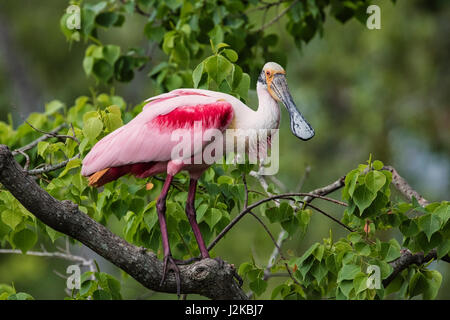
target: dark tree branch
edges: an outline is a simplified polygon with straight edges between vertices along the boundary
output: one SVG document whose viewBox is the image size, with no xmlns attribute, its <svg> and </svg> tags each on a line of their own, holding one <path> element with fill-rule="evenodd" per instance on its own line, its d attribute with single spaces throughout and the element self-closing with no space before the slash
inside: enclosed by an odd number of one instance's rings
<svg viewBox="0 0 450 320">
<path fill-rule="evenodd" d="M 397 275 L 405 269 L 414 264 L 419 266 L 432 260 L 437 260 L 437 253 L 436 249 L 431 250 L 425 257 L 424 252 L 414 253 L 416 254 L 411 253 L 408 249 L 401 249 L 401 256 L 397 259 L 390 263 L 393 268 L 393 272 L 385 279 L 381 282 L 385 288 L 394 280 Z M 450 259 L 449 254 L 445 256 L 440 259 L 450 263 Z"/>
<path fill-rule="evenodd" d="M 385 166 L 384 168 L 392 173 L 392 182 L 399 192 L 400 191 L 410 202 L 412 199 L 412 197 L 415 197 L 418 201 L 419 204 L 424 207 L 430 203 L 425 199 L 416 191 L 410 186 L 406 180 L 399 175 L 395 168 L 394 168 L 390 166 Z"/>
<path fill-rule="evenodd" d="M 166 277 L 166 281 L 161 285 L 163 264 L 154 253 L 148 252 L 127 242 L 113 233 L 104 226 L 94 220 L 78 209 L 77 205 L 69 201 L 58 201 L 42 189 L 38 185 L 33 179 L 25 174 L 20 166 L 14 159 L 8 147 L 0 144 L 0 181 L 23 206 L 32 213 L 46 225 L 79 241 L 126 272 L 147 288 L 156 291 L 172 293 L 176 293 L 177 289 L 174 275 L 171 273 Z M 247 297 L 233 278 L 235 272 L 234 267 L 226 263 L 222 265 L 214 259 L 205 259 L 189 265 L 180 266 L 181 286 L 182 293 L 195 293 L 214 299 L 247 299 Z"/>
</svg>

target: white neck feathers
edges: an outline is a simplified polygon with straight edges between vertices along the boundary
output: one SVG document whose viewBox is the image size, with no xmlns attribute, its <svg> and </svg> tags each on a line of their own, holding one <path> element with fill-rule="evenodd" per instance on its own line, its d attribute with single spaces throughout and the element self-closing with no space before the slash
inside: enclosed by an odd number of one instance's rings
<svg viewBox="0 0 450 320">
<path fill-rule="evenodd" d="M 258 108 L 256 112 L 255 117 L 252 122 L 255 128 L 274 129 L 279 127 L 280 117 L 280 109 L 277 101 L 272 97 L 268 91 L 266 86 L 258 82 L 257 85 L 257 92 L 259 103 Z"/>
</svg>

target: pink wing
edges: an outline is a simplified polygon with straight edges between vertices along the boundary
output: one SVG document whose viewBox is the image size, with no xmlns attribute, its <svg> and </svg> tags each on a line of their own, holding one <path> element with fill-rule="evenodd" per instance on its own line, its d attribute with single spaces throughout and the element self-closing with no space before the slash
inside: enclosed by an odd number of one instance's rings
<svg viewBox="0 0 450 320">
<path fill-rule="evenodd" d="M 172 150 L 180 141 L 173 141 L 172 134 L 176 129 L 183 129 L 194 130 L 194 124 L 201 124 L 202 130 L 211 129 L 226 130 L 234 115 L 232 106 L 229 102 L 212 97 L 202 93 L 197 93 L 191 89 L 187 93 L 182 90 L 174 90 L 174 91 L 149 99 L 149 103 L 144 107 L 143 111 L 130 122 L 101 139 L 90 151 L 83 160 L 82 175 L 89 176 L 104 169 L 122 166 L 129 164 L 154 162 L 171 160 Z M 193 145 L 197 143 L 194 136 L 191 142 Z"/>
</svg>

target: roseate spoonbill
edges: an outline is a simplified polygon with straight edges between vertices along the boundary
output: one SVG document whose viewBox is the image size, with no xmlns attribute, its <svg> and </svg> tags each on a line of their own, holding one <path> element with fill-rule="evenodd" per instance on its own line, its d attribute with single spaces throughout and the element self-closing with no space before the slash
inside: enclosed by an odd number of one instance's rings
<svg viewBox="0 0 450 320">
<path fill-rule="evenodd" d="M 238 99 L 230 95 L 213 91 L 196 89 L 179 89 L 148 99 L 143 111 L 127 124 L 119 128 L 99 141 L 84 158 L 82 165 L 82 175 L 89 177 L 89 185 L 99 187 L 126 174 L 132 174 L 139 178 L 144 178 L 162 173 L 167 175 L 156 205 L 162 238 L 164 256 L 162 284 L 168 271 L 174 271 L 179 286 L 179 271 L 176 262 L 172 257 L 168 237 L 165 215 L 167 194 L 174 175 L 183 170 L 190 174 L 190 182 L 186 206 L 186 213 L 198 245 L 202 258 L 208 258 L 209 254 L 197 224 L 194 202 L 198 179 L 209 166 L 208 164 L 187 164 L 171 158 L 171 151 L 177 143 L 170 136 L 178 128 L 193 128 L 195 122 L 201 122 L 202 130 L 214 128 L 222 131 L 229 129 L 275 129 L 279 127 L 280 115 L 279 101 L 283 102 L 289 113 L 291 130 L 295 136 L 303 140 L 308 140 L 314 136 L 314 131 L 296 107 L 288 88 L 284 70 L 278 63 L 270 62 L 265 64 L 257 82 L 257 90 L 259 105 L 255 112 Z M 204 147 L 205 141 L 199 143 Z"/>
</svg>

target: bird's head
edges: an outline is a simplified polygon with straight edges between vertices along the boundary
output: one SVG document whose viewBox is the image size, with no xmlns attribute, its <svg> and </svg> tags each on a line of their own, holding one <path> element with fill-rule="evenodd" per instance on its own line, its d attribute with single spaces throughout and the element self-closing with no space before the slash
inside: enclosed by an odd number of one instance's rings
<svg viewBox="0 0 450 320">
<path fill-rule="evenodd" d="M 258 82 L 265 87 L 274 100 L 283 102 L 290 115 L 291 130 L 295 136 L 303 140 L 310 140 L 315 134 L 314 130 L 297 108 L 290 93 L 287 83 L 285 70 L 278 64 L 274 62 L 267 62 L 264 66 L 262 71 L 258 79 Z"/>
</svg>

